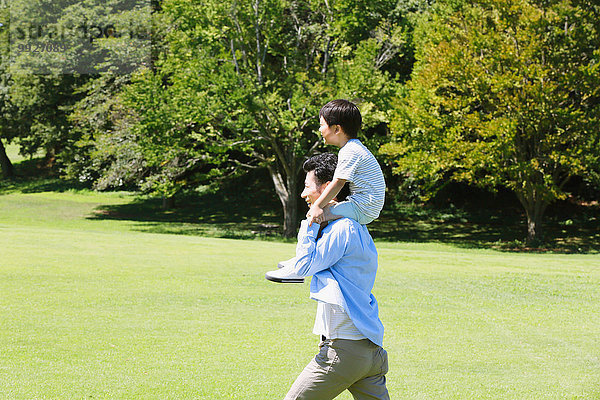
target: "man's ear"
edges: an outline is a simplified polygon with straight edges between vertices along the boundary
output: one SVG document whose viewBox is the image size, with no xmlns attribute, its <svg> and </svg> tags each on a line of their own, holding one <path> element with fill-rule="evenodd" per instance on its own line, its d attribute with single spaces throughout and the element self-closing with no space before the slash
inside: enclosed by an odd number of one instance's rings
<svg viewBox="0 0 600 400">
<path fill-rule="evenodd" d="M 324 191 L 331 182 L 332 181 L 328 181 L 324 183 L 321 186 L 321 194 Z"/>
</svg>

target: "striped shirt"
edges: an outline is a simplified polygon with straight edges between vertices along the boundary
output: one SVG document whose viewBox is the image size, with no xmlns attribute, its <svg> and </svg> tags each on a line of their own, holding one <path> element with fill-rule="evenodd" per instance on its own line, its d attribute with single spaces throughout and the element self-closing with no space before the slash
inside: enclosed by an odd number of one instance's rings
<svg viewBox="0 0 600 400">
<path fill-rule="evenodd" d="M 350 139 L 340 150 L 338 156 L 338 162 L 333 178 L 344 179 L 350 182 L 350 188 L 351 194 L 348 199 L 355 204 L 358 210 L 369 218 L 376 219 L 379 215 L 384 205 L 385 193 L 385 183 L 382 171 L 377 161 L 371 152 L 357 139 Z"/>
<path fill-rule="evenodd" d="M 379 318 L 378 303 L 372 292 L 375 281 L 378 264 L 377 250 L 366 226 L 359 224 L 355 219 L 341 218 L 331 222 L 323 228 L 321 237 L 317 240 L 320 228 L 319 224 L 308 225 L 308 220 L 303 220 L 299 229 L 294 272 L 301 276 L 312 276 L 310 284 L 310 298 L 316 301 L 340 306 L 350 318 L 354 326 L 368 339 L 379 346 L 383 346 L 384 327 Z"/>
<path fill-rule="evenodd" d="M 314 334 L 325 337 L 328 339 L 341 339 L 360 340 L 366 338 L 356 327 L 348 315 L 341 306 L 320 301 L 318 301 L 317 310 L 313 332 Z"/>
</svg>

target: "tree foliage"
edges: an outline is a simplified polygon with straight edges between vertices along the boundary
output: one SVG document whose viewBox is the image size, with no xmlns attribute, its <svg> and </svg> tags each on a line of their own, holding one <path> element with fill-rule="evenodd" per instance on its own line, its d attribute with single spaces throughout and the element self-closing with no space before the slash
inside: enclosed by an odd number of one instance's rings
<svg viewBox="0 0 600 400">
<path fill-rule="evenodd" d="M 137 132 L 135 141 L 147 158 L 163 159 L 161 166 L 173 165 L 175 173 L 170 175 L 162 167 L 154 183 L 173 192 L 189 182 L 176 177 L 185 175 L 212 179 L 242 172 L 248 168 L 268 168 L 284 210 L 284 233 L 291 237 L 296 231 L 300 173 L 303 160 L 323 145 L 316 134 L 318 109 L 327 101 L 339 97 L 359 100 L 364 117 L 366 131 L 378 129 L 389 120 L 390 101 L 395 93 L 395 76 L 381 68 L 401 52 L 405 43 L 405 29 L 386 15 L 395 7 L 395 2 L 339 1 L 313 1 L 265 0 L 223 2 L 213 1 L 168 0 L 162 3 L 161 15 L 169 29 L 165 35 L 166 50 L 157 62 L 155 70 L 140 72 L 124 93 L 128 112 L 136 117 L 131 130 Z M 372 11 L 363 14 L 364 7 Z"/>
<path fill-rule="evenodd" d="M 526 211 L 528 222 L 528 241 L 533 242 L 541 238 L 541 223 L 544 212 L 549 204 L 566 196 L 564 185 L 573 176 L 594 177 L 600 169 L 600 134 L 598 128 L 600 113 L 600 7 L 593 1 L 480 0 L 473 2 L 440 2 L 435 12 L 429 13 L 416 31 L 417 62 L 412 78 L 398 104 L 392 123 L 395 141 L 384 148 L 386 152 L 396 157 L 396 172 L 422 178 L 433 187 L 438 180 L 449 179 L 469 182 L 484 187 L 506 186 L 515 193 Z"/>
<path fill-rule="evenodd" d="M 14 138 L 14 132 L 7 128 L 11 121 L 12 110 L 9 98 L 7 76 L 6 71 L 8 66 L 9 46 L 9 37 L 7 27 L 7 22 L 9 19 L 9 11 L 7 7 L 4 7 L 0 4 L 0 39 L 0 169 L 4 177 L 12 177 L 14 174 L 14 168 L 10 159 L 8 158 L 5 147 L 5 142 L 8 143 Z"/>
<path fill-rule="evenodd" d="M 107 91 L 127 81 L 128 72 L 144 64 L 148 40 L 136 41 L 140 45 L 132 48 L 130 37 L 124 34 L 119 37 L 118 32 L 125 32 L 133 26 L 140 35 L 147 24 L 144 20 L 146 14 L 138 7 L 131 8 L 131 0 L 87 1 L 62 0 L 50 2 L 39 0 L 13 0 L 3 28 L 2 86 L 3 104 L 7 112 L 2 114 L 2 137 L 19 142 L 22 154 L 34 154 L 41 149 L 46 151 L 48 164 L 61 166 L 70 178 L 73 170 L 81 170 L 78 166 L 89 160 L 82 149 L 82 140 L 94 141 L 92 130 L 107 129 L 106 118 L 98 122 L 102 114 L 99 109 L 106 104 Z M 90 171 L 95 167 L 93 163 L 84 169 Z M 10 43 L 4 36 L 10 32 Z M 92 128 L 93 122 L 98 123 Z"/>
</svg>

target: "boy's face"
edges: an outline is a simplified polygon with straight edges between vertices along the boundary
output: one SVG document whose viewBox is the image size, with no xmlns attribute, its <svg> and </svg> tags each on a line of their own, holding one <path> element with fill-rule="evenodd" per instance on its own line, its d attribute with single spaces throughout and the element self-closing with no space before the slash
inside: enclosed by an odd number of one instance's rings
<svg viewBox="0 0 600 400">
<path fill-rule="evenodd" d="M 339 125 L 335 125 L 329 126 L 323 117 L 324 116 L 320 116 L 320 126 L 319 130 L 326 144 L 335 145 L 337 141 L 337 131 L 339 131 Z"/>
</svg>

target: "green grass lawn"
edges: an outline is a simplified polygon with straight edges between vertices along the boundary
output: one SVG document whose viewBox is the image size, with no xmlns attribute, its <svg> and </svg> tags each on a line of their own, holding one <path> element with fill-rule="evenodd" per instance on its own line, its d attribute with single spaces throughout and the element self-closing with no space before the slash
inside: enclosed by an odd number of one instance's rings
<svg viewBox="0 0 600 400">
<path fill-rule="evenodd" d="M 84 398 L 153 399 L 281 399 L 297 375 L 316 352 L 317 338 L 311 332 L 317 305 L 308 298 L 308 285 L 278 285 L 264 280 L 264 272 L 293 253 L 295 244 L 269 240 L 236 240 L 188 235 L 180 224 L 173 232 L 171 220 L 147 221 L 140 218 L 98 218 L 115 210 L 128 210 L 140 203 L 127 193 L 96 193 L 88 191 L 44 191 L 40 187 L 25 194 L 23 190 L 7 190 L 0 198 L 0 399 L 80 399 Z M 375 289 L 386 331 L 385 344 L 391 364 L 387 382 L 393 399 L 600 399 L 600 254 L 524 254 L 465 248 L 433 243 L 399 243 L 377 242 L 381 264 Z M 352 398 L 346 393 L 340 399 Z"/>
<path fill-rule="evenodd" d="M 16 163 L 21 161 L 24 159 L 19 153 L 19 146 L 16 144 L 11 144 L 13 143 L 6 145 L 5 146 L 6 152 L 8 157 L 11 161 L 12 163 Z"/>
<path fill-rule="evenodd" d="M 28 159 L 30 159 L 28 157 L 24 157 L 19 153 L 20 147 L 17 143 L 11 143 L 7 145 L 5 144 L 6 148 L 6 152 L 8 157 L 14 165 L 15 164 L 16 164 Z M 36 155 L 40 157 L 43 153 L 41 151 Z"/>
</svg>

